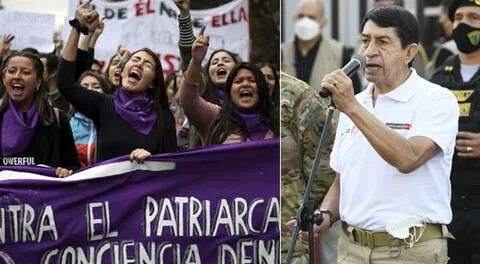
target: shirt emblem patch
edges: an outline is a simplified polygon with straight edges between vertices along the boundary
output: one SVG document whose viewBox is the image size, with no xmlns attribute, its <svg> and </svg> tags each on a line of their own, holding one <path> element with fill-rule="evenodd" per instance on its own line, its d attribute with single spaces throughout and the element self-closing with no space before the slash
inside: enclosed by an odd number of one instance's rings
<svg viewBox="0 0 480 264">
<path fill-rule="evenodd" d="M 410 130 L 411 126 L 411 124 L 407 123 L 386 123 L 387 126 L 393 129 L 402 130 Z"/>
</svg>

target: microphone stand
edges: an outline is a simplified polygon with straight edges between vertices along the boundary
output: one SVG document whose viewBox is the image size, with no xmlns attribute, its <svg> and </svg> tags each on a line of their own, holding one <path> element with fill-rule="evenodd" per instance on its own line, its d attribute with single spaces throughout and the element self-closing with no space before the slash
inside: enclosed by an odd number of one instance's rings
<svg viewBox="0 0 480 264">
<path fill-rule="evenodd" d="M 313 201 L 309 200 L 310 195 L 316 176 L 322 151 L 325 146 L 326 140 L 330 129 L 331 121 L 334 112 L 336 108 L 332 98 L 331 98 L 328 113 L 318 146 L 316 152 L 314 162 L 301 205 L 296 215 L 297 224 L 294 229 L 293 234 L 284 264 L 290 264 L 298 237 L 300 230 L 308 232 L 309 242 L 309 263 L 314 264 L 314 235 L 313 230 L 314 224 L 320 225 L 323 221 L 323 217 L 321 213 L 315 210 Z"/>
</svg>

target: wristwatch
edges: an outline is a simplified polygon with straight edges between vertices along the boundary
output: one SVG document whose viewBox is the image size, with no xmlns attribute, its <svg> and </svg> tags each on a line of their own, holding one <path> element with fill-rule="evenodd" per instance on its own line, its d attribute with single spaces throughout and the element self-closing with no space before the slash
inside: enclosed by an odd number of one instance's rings
<svg viewBox="0 0 480 264">
<path fill-rule="evenodd" d="M 323 218 L 323 214 L 328 214 L 330 218 L 330 222 L 329 226 L 331 227 L 332 226 L 334 222 L 333 218 L 333 214 L 330 211 L 330 210 L 323 208 L 324 209 L 320 208 L 319 210 Z"/>
</svg>

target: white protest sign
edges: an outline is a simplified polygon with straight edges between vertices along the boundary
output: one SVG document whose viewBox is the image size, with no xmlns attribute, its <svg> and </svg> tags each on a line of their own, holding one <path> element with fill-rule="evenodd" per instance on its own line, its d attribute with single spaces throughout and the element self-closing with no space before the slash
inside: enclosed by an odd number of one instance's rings
<svg viewBox="0 0 480 264">
<path fill-rule="evenodd" d="M 12 45 L 11 49 L 16 50 L 20 50 L 29 47 L 35 48 L 41 52 L 52 52 L 54 48 L 53 40 L 53 36 L 55 29 L 55 16 L 51 14 L 32 13 L 28 12 L 12 11 L 0 10 L 0 17 L 1 24 L 0 29 L 0 38 L 5 34 L 13 34 L 16 38 L 12 41 Z"/>
<path fill-rule="evenodd" d="M 102 0 L 94 0 L 91 7 L 99 12 L 100 17 L 105 17 L 105 29 L 95 47 L 95 58 L 107 62 L 114 55 L 118 45 L 123 45 L 132 51 L 147 47 L 156 52 L 160 58 L 164 72 L 170 72 L 179 68 L 181 59 L 179 55 L 178 42 L 178 23 L 177 18 L 179 11 L 172 0 L 127 0 L 120 2 L 106 2 Z M 206 60 L 214 50 L 223 48 L 239 54 L 244 60 L 248 60 L 250 39 L 249 34 L 249 17 L 248 0 L 235 0 L 227 4 L 215 8 L 202 10 L 190 10 L 194 27 L 194 31 L 196 35 L 202 26 L 206 26 L 205 33 L 210 36 L 210 45 Z M 78 0 L 70 0 L 69 19 L 73 19 L 76 6 L 82 1 Z M 63 32 L 63 40 L 67 40 L 71 28 L 66 22 Z"/>
</svg>

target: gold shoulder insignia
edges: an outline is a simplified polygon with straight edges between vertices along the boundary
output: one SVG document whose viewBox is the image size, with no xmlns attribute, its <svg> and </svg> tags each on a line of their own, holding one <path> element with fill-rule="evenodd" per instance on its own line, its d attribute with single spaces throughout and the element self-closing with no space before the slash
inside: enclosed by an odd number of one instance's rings
<svg viewBox="0 0 480 264">
<path fill-rule="evenodd" d="M 444 70 L 447 71 L 453 71 L 454 67 L 450 65 L 446 65 L 445 67 L 444 65 Z"/>
<path fill-rule="evenodd" d="M 474 92 L 476 90 L 451 90 L 451 91 L 456 97 L 458 102 L 463 102 L 467 101 Z"/>
</svg>

